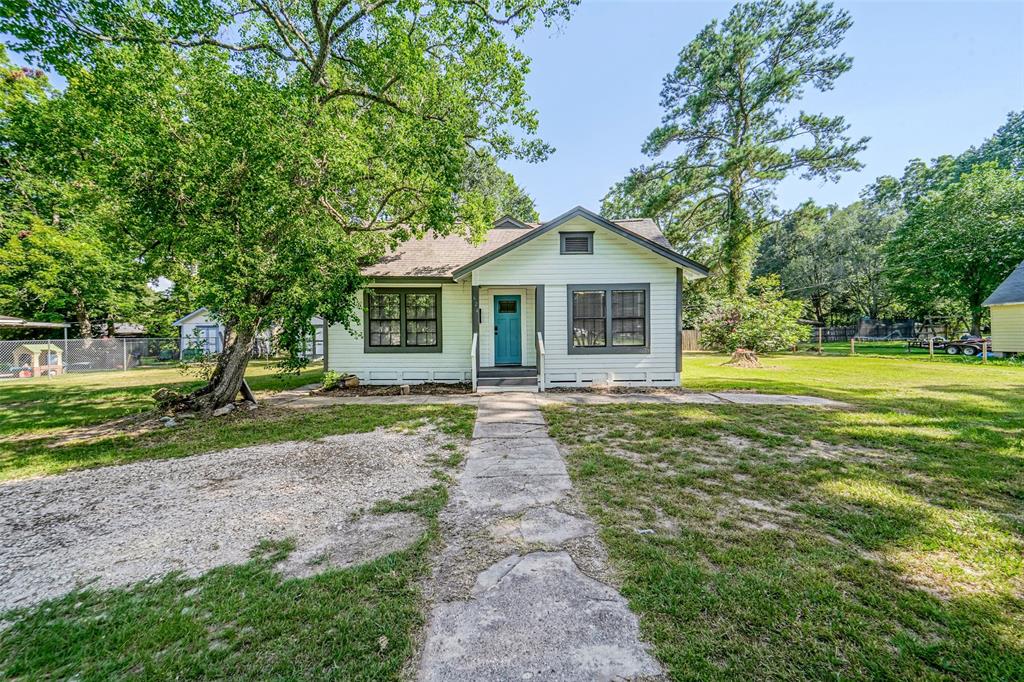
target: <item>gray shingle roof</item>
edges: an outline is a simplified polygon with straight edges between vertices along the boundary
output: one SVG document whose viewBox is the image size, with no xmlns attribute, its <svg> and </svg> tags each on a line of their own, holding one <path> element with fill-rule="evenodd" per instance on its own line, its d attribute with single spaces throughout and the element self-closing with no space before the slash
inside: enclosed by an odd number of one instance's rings
<svg viewBox="0 0 1024 682">
<path fill-rule="evenodd" d="M 1024 303 L 1024 262 L 1021 262 L 1015 269 L 996 289 L 982 304 L 986 306 L 1014 303 Z"/>
<path fill-rule="evenodd" d="M 422 238 L 405 242 L 373 265 L 362 269 L 363 274 L 369 277 L 451 277 L 456 270 L 524 235 L 527 231 L 540 227 L 540 223 L 530 223 L 524 228 L 494 228 L 489 231 L 480 245 L 471 244 L 464 235 L 452 235 L 437 237 L 430 231 Z M 666 248 L 672 248 L 669 242 L 655 222 L 648 218 L 611 221 L 625 229 Z"/>
</svg>

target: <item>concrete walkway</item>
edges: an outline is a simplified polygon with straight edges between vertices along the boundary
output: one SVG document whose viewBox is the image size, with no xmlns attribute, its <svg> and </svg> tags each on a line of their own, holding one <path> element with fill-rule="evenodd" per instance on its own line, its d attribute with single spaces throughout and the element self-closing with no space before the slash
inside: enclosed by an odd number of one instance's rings
<svg viewBox="0 0 1024 682">
<path fill-rule="evenodd" d="M 703 392 L 625 393 L 575 392 L 548 391 L 540 394 L 533 394 L 537 405 L 564 403 L 575 404 L 651 403 L 658 404 L 727 404 L 809 406 L 838 408 L 849 407 L 847 403 L 814 396 L 777 394 L 764 394 L 738 391 L 709 393 Z M 523 395 L 517 393 L 489 394 L 484 398 L 477 394 L 369 396 L 310 395 L 307 390 L 281 393 L 268 403 L 299 409 L 351 404 L 455 404 L 476 405 L 493 396 Z"/>
<path fill-rule="evenodd" d="M 607 583 L 606 555 L 593 526 L 575 499 L 564 462 L 554 441 L 548 437 L 537 394 L 505 393 L 480 397 L 477 419 L 467 461 L 449 504 L 440 517 L 446 545 L 436 564 L 427 597 L 433 603 L 418 671 L 418 678 L 426 681 L 475 680 L 607 680 L 661 678 L 661 669 L 639 639 L 638 621 L 621 595 Z"/>
</svg>

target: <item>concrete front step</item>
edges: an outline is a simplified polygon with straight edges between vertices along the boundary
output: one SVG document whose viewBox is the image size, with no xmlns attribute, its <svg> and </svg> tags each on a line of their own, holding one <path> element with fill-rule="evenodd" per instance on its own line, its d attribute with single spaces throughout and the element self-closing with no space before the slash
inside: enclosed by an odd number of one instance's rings
<svg viewBox="0 0 1024 682">
<path fill-rule="evenodd" d="M 478 382 L 477 393 L 492 393 L 515 392 L 540 393 L 538 387 L 535 382 L 532 386 L 530 385 L 485 385 Z"/>
<path fill-rule="evenodd" d="M 483 378 L 533 377 L 536 377 L 538 373 L 537 367 L 533 366 L 498 366 L 494 367 L 486 367 L 478 369 L 478 377 Z"/>
<path fill-rule="evenodd" d="M 483 386 L 537 386 L 537 376 L 528 377 L 515 376 L 478 376 L 478 385 Z"/>
</svg>

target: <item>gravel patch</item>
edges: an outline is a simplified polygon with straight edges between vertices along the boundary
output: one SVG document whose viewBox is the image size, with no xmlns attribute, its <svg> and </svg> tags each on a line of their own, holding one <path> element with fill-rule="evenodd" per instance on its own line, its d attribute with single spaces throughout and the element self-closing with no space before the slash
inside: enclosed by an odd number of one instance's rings
<svg viewBox="0 0 1024 682">
<path fill-rule="evenodd" d="M 381 500 L 392 500 L 431 485 L 432 459 L 445 456 L 446 436 L 425 428 L 413 434 L 381 429 L 368 433 L 331 436 L 312 442 L 289 442 L 228 450 L 178 459 L 141 462 L 0 484 L 0 612 L 33 604 L 83 586 L 118 587 L 177 571 L 196 577 L 219 565 L 244 563 L 260 540 L 294 538 L 297 557 L 317 559 L 317 564 L 342 565 L 374 558 L 366 539 L 350 542 L 353 532 L 368 537 L 381 532 L 380 555 L 415 540 L 419 534 L 365 524 L 356 528 L 356 515 Z M 301 575 L 309 572 L 292 562 L 290 572 Z M 414 530 L 422 527 L 409 517 Z"/>
</svg>

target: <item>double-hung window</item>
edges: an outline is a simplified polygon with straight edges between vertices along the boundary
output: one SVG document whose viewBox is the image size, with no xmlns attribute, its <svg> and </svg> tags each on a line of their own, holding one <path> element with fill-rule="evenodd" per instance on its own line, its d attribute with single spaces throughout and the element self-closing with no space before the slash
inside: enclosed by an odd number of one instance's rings
<svg viewBox="0 0 1024 682">
<path fill-rule="evenodd" d="M 635 284 L 609 285 L 568 285 L 569 354 L 630 353 L 648 353 L 650 330 L 650 284 Z"/>
<path fill-rule="evenodd" d="M 364 334 L 364 351 L 369 352 L 441 352 L 441 289 L 366 289 L 364 307 L 366 312 Z"/>
</svg>

